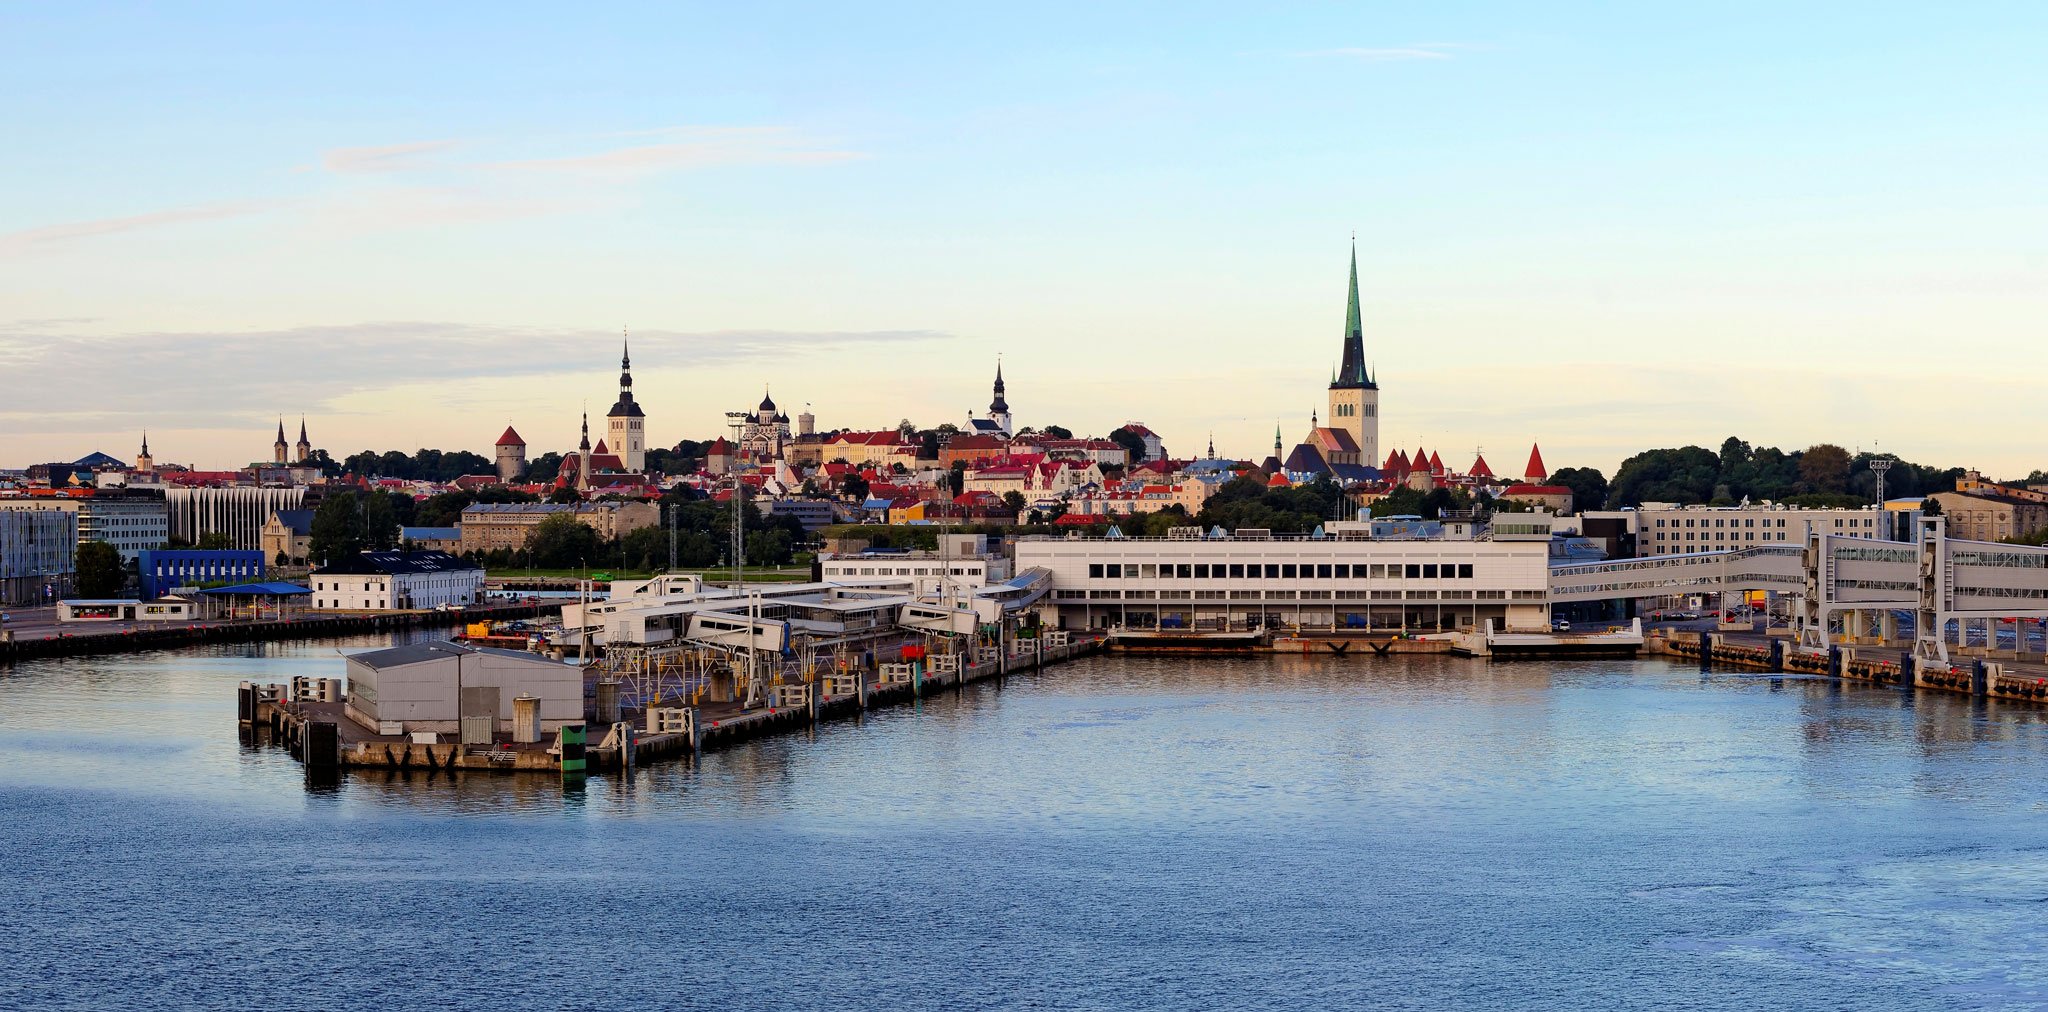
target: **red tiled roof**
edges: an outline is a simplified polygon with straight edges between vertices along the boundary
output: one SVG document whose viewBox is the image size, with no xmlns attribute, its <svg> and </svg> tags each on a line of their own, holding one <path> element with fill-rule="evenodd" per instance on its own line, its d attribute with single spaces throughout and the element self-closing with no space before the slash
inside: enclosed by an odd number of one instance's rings
<svg viewBox="0 0 2048 1012">
<path fill-rule="evenodd" d="M 1572 491 L 1569 487 L 1553 485 L 1546 485 L 1522 483 L 1509 486 L 1503 490 L 1503 495 L 1545 495 L 1549 496 L 1566 495 L 1571 495 Z"/>
<path fill-rule="evenodd" d="M 1487 464 L 1482 454 L 1477 456 L 1474 463 L 1468 473 L 1474 478 L 1486 478 L 1495 477 L 1494 473 Z"/>
<path fill-rule="evenodd" d="M 494 445 L 501 446 L 515 445 L 524 447 L 525 442 L 516 432 L 514 428 L 508 425 L 508 427 Z"/>
<path fill-rule="evenodd" d="M 1528 464 L 1525 470 L 1525 477 L 1539 481 L 1547 477 L 1548 473 L 1540 454 L 1540 449 L 1537 445 L 1532 443 L 1532 449 Z"/>
</svg>

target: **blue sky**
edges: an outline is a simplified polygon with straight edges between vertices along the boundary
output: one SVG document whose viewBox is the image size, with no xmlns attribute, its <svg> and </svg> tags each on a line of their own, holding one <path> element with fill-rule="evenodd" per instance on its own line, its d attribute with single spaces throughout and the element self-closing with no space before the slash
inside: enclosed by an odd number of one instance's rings
<svg viewBox="0 0 2048 1012">
<path fill-rule="evenodd" d="M 983 407 L 999 352 L 1019 421 L 1099 432 L 1141 418 L 1178 450 L 1263 455 L 1275 424 L 1299 439 L 1338 352 L 1348 238 L 1357 231 L 1368 347 L 1382 380 L 1383 443 L 1516 464 L 1539 439 L 1551 464 L 1612 467 L 1636 448 L 1743 437 L 1790 448 L 1824 440 L 2015 475 L 2043 465 L 2037 388 L 2048 211 L 2042 187 L 2045 9 L 2037 5 L 1495 5 L 1188 5 L 963 9 L 963 5 L 451 6 L 8 6 L 0 28 L 0 372 L 0 465 L 127 451 L 145 427 L 160 458 L 218 467 L 265 456 L 277 414 L 308 414 L 315 442 L 336 453 L 424 445 L 485 451 L 508 420 L 540 451 L 573 445 L 577 411 L 612 402 L 618 329 L 633 328 L 636 378 L 654 441 L 707 437 L 769 383 L 785 408 L 809 403 L 825 428 L 939 423 Z"/>
</svg>

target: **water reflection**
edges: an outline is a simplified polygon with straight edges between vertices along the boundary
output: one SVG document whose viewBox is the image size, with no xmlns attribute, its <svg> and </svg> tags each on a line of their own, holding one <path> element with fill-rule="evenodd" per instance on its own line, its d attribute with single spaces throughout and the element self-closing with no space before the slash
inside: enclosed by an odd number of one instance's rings
<svg viewBox="0 0 2048 1012">
<path fill-rule="evenodd" d="M 593 777 L 570 791 L 553 775 L 357 769 L 318 784 L 261 733 L 236 733 L 233 686 L 337 671 L 336 652 L 389 641 L 366 639 L 42 662 L 0 671 L 0 790 L 13 866 L 0 880 L 0 929 L 14 973 L 0 976 L 0 1008 L 122 1003 L 121 994 L 149 994 L 168 1005 L 259 1004 L 282 993 L 321 1006 L 427 990 L 458 1006 L 557 1007 L 568 990 L 667 994 L 686 976 L 692 1002 L 763 1006 L 760 981 L 785 979 L 799 951 L 805 988 L 772 992 L 777 1007 L 1023 1007 L 1846 1007 L 2037 1006 L 2048 993 L 2019 957 L 2048 943 L 2035 905 L 2048 879 L 2048 715 L 2041 708 L 1793 675 L 1755 675 L 1649 662 L 1489 663 L 1430 657 L 1099 658 L 684 760 Z M 600 910 L 598 917 L 537 916 L 533 911 Z M 291 919 L 251 915 L 284 903 Z"/>
</svg>

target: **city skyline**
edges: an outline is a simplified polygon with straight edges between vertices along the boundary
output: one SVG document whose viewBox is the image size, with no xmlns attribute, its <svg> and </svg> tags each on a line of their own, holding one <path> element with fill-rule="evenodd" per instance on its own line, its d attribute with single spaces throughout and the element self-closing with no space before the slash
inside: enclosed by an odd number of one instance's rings
<svg viewBox="0 0 2048 1012">
<path fill-rule="evenodd" d="M 1740 437 L 1791 449 L 1822 441 L 2015 476 L 2039 466 L 2023 371 L 1981 368 L 2032 349 L 2043 211 L 2028 176 L 2040 145 L 2026 101 L 2044 75 L 2013 23 L 2043 16 L 1846 18 L 1823 6 L 1779 13 L 1768 36 L 1717 18 L 1477 8 L 1462 12 L 1298 10 L 1236 20 L 1092 11 L 1084 48 L 1051 17 L 1022 24 L 950 11 L 897 38 L 900 11 L 865 20 L 817 10 L 793 38 L 769 12 L 648 12 L 573 26 L 507 13 L 483 29 L 460 15 L 216 20 L 171 8 L 105 19 L 87 7 L 20 19 L 0 63 L 0 115 L 20 144 L 0 178 L 18 197 L 0 216 L 0 351 L 12 394 L 0 409 L 0 466 L 133 452 L 146 428 L 159 459 L 217 468 L 262 459 L 276 415 L 307 415 L 329 453 L 426 447 L 482 452 L 509 421 L 542 452 L 573 447 L 578 414 L 611 402 L 618 326 L 631 325 L 650 446 L 713 437 L 764 381 L 831 429 L 957 423 L 981 409 L 1000 353 L 1019 424 L 1098 433 L 1140 418 L 1188 457 L 1214 436 L 1222 454 L 1258 459 L 1278 422 L 1291 443 L 1305 431 L 1340 346 L 1346 242 L 1358 230 L 1366 353 L 1383 387 L 1384 446 L 1516 455 L 1537 441 L 1555 466 L 1613 467 L 1635 450 Z M 1936 431 L 1931 405 L 1966 392 L 1976 424 Z"/>
</svg>

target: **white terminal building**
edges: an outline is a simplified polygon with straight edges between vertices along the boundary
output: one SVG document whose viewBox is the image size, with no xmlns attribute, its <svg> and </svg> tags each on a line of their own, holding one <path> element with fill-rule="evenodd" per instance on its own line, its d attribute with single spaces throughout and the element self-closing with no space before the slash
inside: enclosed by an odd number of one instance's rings
<svg viewBox="0 0 2048 1012">
<path fill-rule="evenodd" d="M 383 611 L 474 605 L 482 600 L 485 571 L 477 565 L 439 551 L 369 551 L 310 573 L 313 609 Z"/>
<path fill-rule="evenodd" d="M 1309 630 L 1427 631 L 1483 627 L 1489 618 L 1501 629 L 1548 630 L 1549 517 L 1508 530 L 1453 522 L 1327 524 L 1322 537 L 1239 530 L 1232 534 L 1184 527 L 1193 536 L 1161 539 L 1025 537 L 1014 545 L 1018 571 L 1050 570 L 1053 591 L 1036 606 L 1047 625 L 1070 629 L 1111 627 L 1208 630 L 1289 626 Z"/>
</svg>

